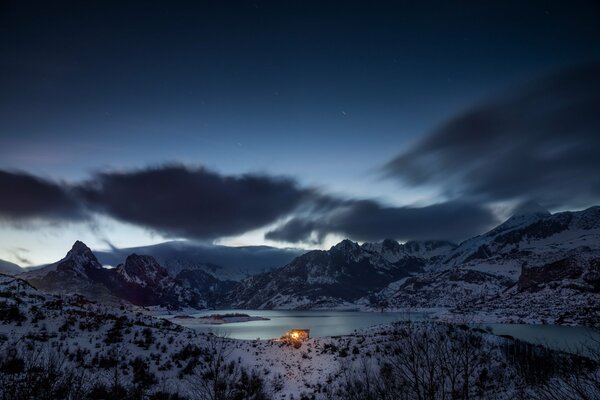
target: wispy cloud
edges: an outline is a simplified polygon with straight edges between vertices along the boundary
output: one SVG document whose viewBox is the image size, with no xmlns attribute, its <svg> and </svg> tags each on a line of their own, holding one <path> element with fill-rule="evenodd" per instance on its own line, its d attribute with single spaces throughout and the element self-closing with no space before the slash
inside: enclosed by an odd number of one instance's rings
<svg viewBox="0 0 600 400">
<path fill-rule="evenodd" d="M 85 218 L 85 213 L 81 204 L 72 191 L 67 185 L 21 172 L 0 171 L 0 187 L 2 195 L 0 195 L 0 218 L 12 223 L 17 223 L 25 221 L 38 219 L 47 220 L 51 222 L 80 220 Z"/>
<path fill-rule="evenodd" d="M 385 173 L 411 185 L 437 185 L 450 197 L 482 202 L 532 199 L 548 206 L 576 207 L 594 204 L 600 199 L 600 71 L 600 64 L 594 64 L 562 72 L 504 96 L 474 107 L 444 124 L 407 151 L 400 154 L 385 166 Z"/>
<path fill-rule="evenodd" d="M 267 239 L 290 242 L 322 241 L 329 233 L 342 235 L 358 240 L 377 240 L 385 238 L 410 239 L 431 238 L 460 239 L 479 232 L 493 222 L 492 213 L 484 207 L 462 202 L 443 203 L 426 207 L 396 207 L 384 205 L 373 199 L 348 199 L 328 194 L 318 189 L 299 185 L 294 179 L 261 174 L 223 175 L 205 168 L 174 164 L 141 169 L 116 172 L 98 172 L 86 181 L 67 185 L 19 172 L 1 172 L 0 186 L 6 194 L 0 202 L 0 215 L 14 223 L 47 220 L 53 223 L 80 220 L 93 224 L 93 215 L 97 213 L 139 226 L 167 237 L 180 237 L 192 239 L 214 239 L 241 234 L 282 221 L 288 221 L 266 234 Z"/>
</svg>

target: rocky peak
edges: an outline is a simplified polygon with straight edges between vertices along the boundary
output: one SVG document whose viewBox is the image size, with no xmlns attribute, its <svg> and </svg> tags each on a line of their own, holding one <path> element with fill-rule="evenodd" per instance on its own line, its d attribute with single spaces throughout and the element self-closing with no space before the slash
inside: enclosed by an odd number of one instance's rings
<svg viewBox="0 0 600 400">
<path fill-rule="evenodd" d="M 530 215 L 549 216 L 550 212 L 539 204 L 533 201 L 529 201 L 521 204 L 517 207 L 515 209 L 513 213 L 513 217 L 517 217 L 526 215 Z"/>
<path fill-rule="evenodd" d="M 89 247 L 81 241 L 77 240 L 73 245 L 71 249 L 67 254 L 65 259 L 73 259 L 96 262 L 94 263 L 99 265 L 96 266 L 100 268 L 102 267 L 98 262 L 95 256 Z"/>
<path fill-rule="evenodd" d="M 522 265 L 522 272 L 517 282 L 518 289 L 522 291 L 526 290 L 535 292 L 547 285 L 551 284 L 555 288 L 561 285 L 577 286 L 578 290 L 600 292 L 600 259 L 579 254 L 579 251 L 573 251 L 570 255 L 562 259 L 540 266 L 529 267 L 526 265 Z"/>
<path fill-rule="evenodd" d="M 403 246 L 395 240 L 391 239 L 385 239 L 380 243 L 373 246 L 369 248 L 372 253 L 376 253 L 384 259 L 389 262 L 394 264 L 409 257 L 409 254 L 404 250 Z"/>
<path fill-rule="evenodd" d="M 125 263 L 119 265 L 116 269 L 118 274 L 123 277 L 123 279 L 129 282 L 135 283 L 143 287 L 151 285 L 153 286 L 158 285 L 163 281 L 170 278 L 169 277 L 167 270 L 159 265 L 157 261 L 152 256 L 144 255 L 131 254 L 126 259 Z"/>
<path fill-rule="evenodd" d="M 401 250 L 402 246 L 395 240 L 391 239 L 384 239 L 382 242 L 382 250 L 396 251 L 396 252 Z"/>
<path fill-rule="evenodd" d="M 526 202 L 515 208 L 513 214 L 510 218 L 489 233 L 498 233 L 521 226 L 530 225 L 538 221 L 551 216 L 551 213 L 546 209 L 534 202 Z"/>
<path fill-rule="evenodd" d="M 440 240 L 427 240 L 423 241 L 411 241 L 404 243 L 403 247 L 404 251 L 413 256 L 428 259 L 443 256 L 456 248 L 456 244 L 448 241 Z"/>
<path fill-rule="evenodd" d="M 597 229 L 600 228 L 600 206 L 593 206 L 578 213 L 574 213 L 574 224 L 577 228 L 585 230 Z"/>
<path fill-rule="evenodd" d="M 352 241 L 348 239 L 343 240 L 337 244 L 331 247 L 330 251 L 351 252 L 355 252 L 360 250 L 360 246 L 355 242 Z"/>
<path fill-rule="evenodd" d="M 366 254 L 357 243 L 347 239 L 346 239 L 331 247 L 329 252 L 337 261 L 335 262 L 348 262 L 352 260 L 356 261 L 361 258 Z"/>
<path fill-rule="evenodd" d="M 69 252 L 67 253 L 66 257 L 57 263 L 56 269 L 59 271 L 73 271 L 81 275 L 87 276 L 87 271 L 92 270 L 97 270 L 103 268 L 89 247 L 80 241 L 76 241 Z"/>
<path fill-rule="evenodd" d="M 91 251 L 89 247 L 86 244 L 79 240 L 76 240 L 72 246 L 70 252 L 84 253 L 90 251 Z"/>
</svg>

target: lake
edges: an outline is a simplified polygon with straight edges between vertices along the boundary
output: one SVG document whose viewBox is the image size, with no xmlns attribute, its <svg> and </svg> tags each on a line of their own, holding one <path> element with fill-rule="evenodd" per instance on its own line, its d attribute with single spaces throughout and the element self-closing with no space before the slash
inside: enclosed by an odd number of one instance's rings
<svg viewBox="0 0 600 400">
<path fill-rule="evenodd" d="M 423 312 L 390 312 L 326 311 L 254 310 L 207 310 L 191 315 L 197 318 L 214 314 L 241 313 L 270 319 L 266 321 L 254 321 L 216 325 L 203 324 L 193 319 L 178 320 L 182 325 L 199 330 L 227 336 L 234 339 L 242 339 L 246 340 L 279 338 L 283 334 L 293 328 L 303 328 L 310 329 L 313 337 L 344 335 L 349 334 L 358 329 L 362 329 L 377 325 L 406 320 L 421 321 L 429 320 L 431 313 Z M 600 333 L 590 328 L 551 325 L 501 324 L 490 323 L 476 325 L 482 328 L 488 328 L 496 335 L 509 335 L 515 338 L 537 344 L 544 344 L 554 349 L 571 351 L 584 345 L 590 345 L 596 340 L 600 344 Z M 162 316 L 167 319 L 173 316 Z"/>
</svg>

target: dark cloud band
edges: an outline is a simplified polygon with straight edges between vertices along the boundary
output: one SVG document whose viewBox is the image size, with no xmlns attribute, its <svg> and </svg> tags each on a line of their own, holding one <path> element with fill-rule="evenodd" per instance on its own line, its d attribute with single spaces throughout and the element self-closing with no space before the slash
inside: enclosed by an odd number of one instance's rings
<svg viewBox="0 0 600 400">
<path fill-rule="evenodd" d="M 324 214 L 305 218 L 293 218 L 285 224 L 265 234 L 267 239 L 292 242 L 320 242 L 328 233 L 334 233 L 360 241 L 376 241 L 388 238 L 401 240 L 440 239 L 459 241 L 481 232 L 497 222 L 489 209 L 474 204 L 459 202 L 442 203 L 424 207 L 387 207 L 371 200 L 341 202 L 338 207 Z"/>
<path fill-rule="evenodd" d="M 532 199 L 548 206 L 575 207 L 592 205 L 600 199 L 600 91 L 600 63 L 563 72 L 491 102 L 475 107 L 443 125 L 412 148 L 398 156 L 386 165 L 385 172 L 412 185 L 434 184 L 440 186 L 450 198 L 474 199 L 485 202 L 492 201 Z"/>
<path fill-rule="evenodd" d="M 70 187 L 22 173 L 0 172 L 0 183 L 5 195 L 0 198 L 0 215 L 14 221 L 37 219 L 59 221 L 90 218 L 91 212 L 101 213 L 122 221 L 138 225 L 165 235 L 198 239 L 210 239 L 239 234 L 271 224 L 284 218 L 292 219 L 266 235 L 268 239 L 290 242 L 320 242 L 328 233 L 338 233 L 356 240 L 377 240 L 390 237 L 400 239 L 419 239 L 423 238 L 460 239 L 479 232 L 490 225 L 493 219 L 489 210 L 470 204 L 455 202 L 419 208 L 385 206 L 373 200 L 350 200 L 326 195 L 314 189 L 300 187 L 294 180 L 260 175 L 225 176 L 203 168 L 191 168 L 180 165 L 169 165 L 131 171 L 98 173 L 87 181 Z"/>
<path fill-rule="evenodd" d="M 25 173 L 5 171 L 0 171 L 0 217 L 11 222 L 20 222 L 34 220 L 47 220 L 55 222 L 69 220 L 76 220 L 86 218 L 83 209 L 71 190 L 65 185 L 57 183 Z"/>
<path fill-rule="evenodd" d="M 291 212 L 310 194 L 310 190 L 300 189 L 293 180 L 259 175 L 224 176 L 203 168 L 189 168 L 177 165 L 128 172 L 108 173 L 99 173 L 90 181 L 80 186 L 78 190 L 87 205 L 95 210 L 106 213 L 119 220 L 151 228 L 169 236 L 208 239 L 238 234 L 266 225 Z"/>
</svg>

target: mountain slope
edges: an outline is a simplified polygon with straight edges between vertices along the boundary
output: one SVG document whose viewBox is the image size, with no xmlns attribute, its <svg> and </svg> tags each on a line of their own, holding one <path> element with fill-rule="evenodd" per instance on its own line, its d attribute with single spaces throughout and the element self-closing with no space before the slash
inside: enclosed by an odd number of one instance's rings
<svg viewBox="0 0 600 400">
<path fill-rule="evenodd" d="M 359 304 L 377 308 L 401 309 L 412 308 L 435 308 L 439 307 L 454 308 L 495 295 L 511 286 L 513 282 L 508 278 L 468 269 L 455 268 L 437 272 L 425 273 L 403 279 L 393 283 L 377 294 L 359 301 Z"/>
<path fill-rule="evenodd" d="M 393 263 L 402 259 L 413 258 L 419 258 L 424 260 L 428 264 L 445 256 L 450 252 L 456 249 L 457 245 L 451 242 L 447 241 L 427 240 L 429 241 L 411 241 L 401 244 L 394 240 L 390 239 L 386 239 L 381 242 L 375 243 L 365 243 L 361 246 L 366 250 L 374 253 L 378 253 L 387 260 Z"/>
<path fill-rule="evenodd" d="M 43 268 L 31 271 L 26 271 L 18 277 L 24 279 L 35 287 L 39 289 L 58 294 L 83 293 L 95 299 L 106 301 L 116 301 L 106 287 L 98 282 L 94 278 L 103 273 L 104 269 L 89 248 L 82 242 L 76 241 L 65 257 L 59 261 Z"/>
<path fill-rule="evenodd" d="M 423 269 L 424 260 L 401 253 L 398 247 L 389 241 L 379 246 L 359 245 L 348 240 L 344 240 L 327 251 L 311 251 L 295 259 L 284 267 L 271 272 L 250 277 L 234 287 L 225 302 L 235 307 L 248 308 L 288 308 L 292 309 L 309 308 L 332 308 L 346 305 L 373 291 L 378 291 L 393 281 Z"/>
<path fill-rule="evenodd" d="M 119 265 L 114 269 L 103 269 L 102 274 L 96 275 L 95 280 L 103 283 L 114 296 L 136 305 L 145 306 L 160 305 L 166 307 L 175 308 L 188 306 L 195 307 L 204 307 L 205 303 L 202 298 L 201 294 L 183 286 L 179 281 L 168 274 L 167 270 L 160 266 L 152 256 L 129 255 L 124 263 Z"/>
<path fill-rule="evenodd" d="M 600 207 L 593 207 L 582 211 L 551 214 L 537 208 L 518 213 L 499 226 L 484 234 L 463 242 L 445 257 L 434 259 L 426 268 L 427 272 L 392 283 L 375 295 L 361 299 L 358 303 L 369 308 L 388 307 L 394 309 L 444 307 L 462 315 L 478 315 L 484 319 L 517 322 L 571 323 L 599 326 L 600 319 Z"/>
<path fill-rule="evenodd" d="M 403 322 L 363 329 L 349 335 L 330 337 L 312 337 L 299 348 L 270 340 L 233 340 L 176 325 L 165 319 L 153 318 L 125 307 L 114 307 L 92 302 L 81 296 L 53 295 L 37 290 L 22 280 L 0 274 L 0 361 L 3 383 L 0 387 L 0 397 L 24 399 L 188 399 L 209 398 L 211 394 L 198 389 L 214 385 L 216 375 L 224 387 L 237 387 L 230 398 L 294 400 L 300 398 L 331 399 L 347 399 L 355 386 L 348 386 L 348 374 L 370 365 L 383 365 L 391 360 L 402 360 L 389 357 L 395 350 L 414 349 L 422 344 L 430 344 L 423 350 L 413 351 L 423 377 L 429 370 L 430 360 L 440 358 L 439 349 L 457 351 L 469 350 L 472 375 L 492 378 L 471 380 L 473 392 L 490 400 L 504 400 L 528 394 L 522 363 L 515 362 L 515 353 L 530 356 L 535 348 L 506 337 L 494 336 L 480 329 L 470 329 L 466 326 Z M 544 357 L 564 363 L 575 358 L 566 358 L 564 354 L 542 348 Z M 397 398 L 412 398 L 412 393 L 391 378 Z M 441 367 L 435 378 L 448 388 L 449 397 L 453 391 Z M 215 353 L 222 357 L 215 365 Z"/>
<path fill-rule="evenodd" d="M 179 272 L 175 277 L 180 285 L 198 294 L 201 298 L 205 307 L 214 309 L 222 297 L 235 286 L 236 282 L 228 280 L 219 280 L 212 275 L 200 269 L 196 269 L 190 270 L 186 269 Z"/>
<path fill-rule="evenodd" d="M 481 271 L 506 276 L 516 281 L 523 265 L 542 265 L 564 258 L 565 254 L 573 250 L 586 253 L 591 252 L 600 252 L 600 207 L 596 206 L 577 212 L 564 212 L 552 214 L 538 210 L 534 212 L 517 214 L 491 231 L 463 242 L 458 247 L 432 266 L 432 271 L 456 267 L 475 269 Z"/>
<path fill-rule="evenodd" d="M 166 269 L 160 266 L 153 257 L 133 254 L 127 257 L 124 263 L 113 269 L 103 268 L 96 258 L 93 252 L 82 242 L 77 241 L 63 259 L 56 263 L 44 268 L 19 275 L 37 288 L 51 292 L 64 294 L 77 293 L 83 294 L 93 299 L 114 303 L 124 301 L 141 306 L 151 306 L 158 305 L 168 307 L 205 307 L 206 303 L 201 292 L 186 286 L 176 278 L 170 276 Z"/>
<path fill-rule="evenodd" d="M 115 266 L 123 262 L 127 256 L 133 253 L 153 256 L 173 277 L 183 270 L 189 270 L 200 269 L 221 280 L 240 280 L 251 275 L 268 271 L 286 264 L 306 251 L 295 249 L 282 249 L 266 246 L 253 246 L 233 247 L 185 241 L 172 241 L 154 245 L 121 249 L 115 248 L 110 251 L 96 251 L 95 253 L 102 264 Z"/>
<path fill-rule="evenodd" d="M 17 275 L 23 272 L 23 268 L 22 268 L 18 265 L 4 260 L 0 260 L 0 273 L 2 273 L 10 275 Z"/>
<path fill-rule="evenodd" d="M 574 250 L 568 254 L 561 260 L 550 262 L 544 265 L 531 267 L 524 266 L 518 282 L 509 289 L 489 298 L 462 305 L 462 312 L 469 313 L 493 315 L 494 319 L 505 322 L 519 322 L 555 324 L 573 324 L 600 327 L 600 257 L 589 253 L 584 253 Z"/>
</svg>

